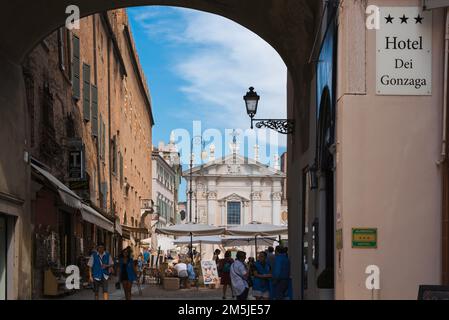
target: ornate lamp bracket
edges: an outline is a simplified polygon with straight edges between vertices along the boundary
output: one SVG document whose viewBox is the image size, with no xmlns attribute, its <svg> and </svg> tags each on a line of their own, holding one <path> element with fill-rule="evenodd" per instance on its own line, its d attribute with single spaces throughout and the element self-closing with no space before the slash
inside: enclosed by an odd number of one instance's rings
<svg viewBox="0 0 449 320">
<path fill-rule="evenodd" d="M 294 120 L 286 119 L 251 119 L 251 129 L 255 128 L 254 127 L 254 123 L 255 121 L 255 126 L 259 129 L 264 128 L 268 128 L 276 131 L 282 134 L 294 134 L 295 130 L 295 122 Z"/>
</svg>

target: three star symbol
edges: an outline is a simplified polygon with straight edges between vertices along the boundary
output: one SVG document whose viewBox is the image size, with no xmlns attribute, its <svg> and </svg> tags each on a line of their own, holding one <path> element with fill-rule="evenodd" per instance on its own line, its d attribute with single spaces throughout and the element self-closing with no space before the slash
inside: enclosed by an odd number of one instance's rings
<svg viewBox="0 0 449 320">
<path fill-rule="evenodd" d="M 419 13 L 417 17 L 414 17 L 415 21 L 415 24 L 422 24 L 423 22 L 424 17 L 422 17 Z M 401 20 L 401 24 L 408 24 L 408 20 L 411 19 L 404 14 L 403 15 L 403 16 L 398 18 Z M 386 17 L 385 17 L 387 25 L 389 23 L 393 24 L 393 20 L 396 19 L 390 15 L 392 14 L 390 14 Z"/>
</svg>

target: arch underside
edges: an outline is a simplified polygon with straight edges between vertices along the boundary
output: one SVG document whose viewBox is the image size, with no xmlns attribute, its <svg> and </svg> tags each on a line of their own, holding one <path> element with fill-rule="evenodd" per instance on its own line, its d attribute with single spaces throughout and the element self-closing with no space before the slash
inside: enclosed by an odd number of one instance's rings
<svg viewBox="0 0 449 320">
<path fill-rule="evenodd" d="M 82 17 L 109 10 L 127 7 L 153 5 L 173 6 L 194 9 L 219 15 L 230 19 L 254 32 L 272 46 L 280 55 L 289 69 L 295 68 L 299 61 L 304 61 L 311 50 L 315 26 L 315 17 L 320 5 L 320 1 L 312 0 L 202 0 L 103 0 L 99 1 L 85 0 L 17 0 L 7 2 L 2 4 L 3 17 L 0 21 L 0 52 L 13 62 L 21 63 L 26 55 L 43 39 L 52 32 L 64 24 L 67 17 L 66 8 L 70 5 L 77 5 L 80 9 Z"/>
</svg>

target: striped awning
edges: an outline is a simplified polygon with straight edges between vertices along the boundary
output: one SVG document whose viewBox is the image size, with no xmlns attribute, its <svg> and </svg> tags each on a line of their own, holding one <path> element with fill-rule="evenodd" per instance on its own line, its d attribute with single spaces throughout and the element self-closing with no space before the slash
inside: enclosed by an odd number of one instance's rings
<svg viewBox="0 0 449 320">
<path fill-rule="evenodd" d="M 83 219 L 84 220 L 93 224 L 105 230 L 110 232 L 114 232 L 114 224 L 100 213 L 88 205 L 83 203 L 81 198 L 73 191 L 69 188 L 63 183 L 50 173 L 46 170 L 32 163 L 31 166 L 34 171 L 41 175 L 50 183 L 55 187 L 59 195 L 62 202 L 66 205 L 72 208 L 76 209 L 80 211 Z"/>
<path fill-rule="evenodd" d="M 31 168 L 41 175 L 56 188 L 59 195 L 61 199 L 64 204 L 75 209 L 80 209 L 82 202 L 80 197 L 49 172 L 42 168 L 32 163 Z"/>
<path fill-rule="evenodd" d="M 82 206 L 81 212 L 83 220 L 84 220 L 93 224 L 107 231 L 114 233 L 114 223 L 105 217 L 100 213 L 94 209 L 87 205 L 83 203 Z"/>
</svg>

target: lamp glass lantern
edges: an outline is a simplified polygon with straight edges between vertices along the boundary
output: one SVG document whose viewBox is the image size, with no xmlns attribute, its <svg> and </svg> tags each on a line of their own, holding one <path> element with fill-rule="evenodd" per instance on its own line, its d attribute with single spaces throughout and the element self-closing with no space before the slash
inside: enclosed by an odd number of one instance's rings
<svg viewBox="0 0 449 320">
<path fill-rule="evenodd" d="M 260 98 L 260 96 L 254 91 L 254 87 L 250 87 L 248 92 L 247 93 L 244 97 L 245 102 L 246 104 L 246 108 L 247 112 L 251 119 L 253 119 L 257 112 L 258 105 Z"/>
</svg>

